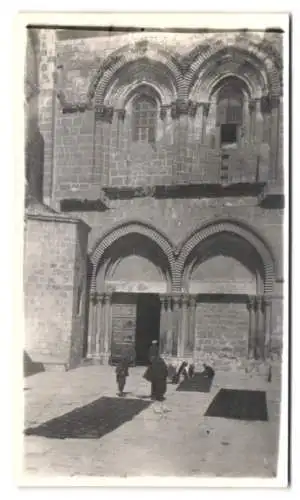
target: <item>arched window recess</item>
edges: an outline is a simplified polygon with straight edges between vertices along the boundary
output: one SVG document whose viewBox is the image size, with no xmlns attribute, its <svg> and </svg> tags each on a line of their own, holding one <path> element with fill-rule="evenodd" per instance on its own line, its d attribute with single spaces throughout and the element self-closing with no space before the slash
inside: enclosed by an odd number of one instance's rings
<svg viewBox="0 0 300 500">
<path fill-rule="evenodd" d="M 132 102 L 132 135 L 133 141 L 138 142 L 155 143 L 156 139 L 157 126 L 158 114 L 158 106 L 157 102 L 155 98 L 145 93 L 141 93 L 135 97 Z"/>
</svg>

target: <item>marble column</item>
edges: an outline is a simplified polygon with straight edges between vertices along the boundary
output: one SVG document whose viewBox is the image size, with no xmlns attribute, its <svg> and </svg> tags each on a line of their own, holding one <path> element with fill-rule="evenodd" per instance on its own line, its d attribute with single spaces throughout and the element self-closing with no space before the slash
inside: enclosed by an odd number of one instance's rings
<svg viewBox="0 0 300 500">
<path fill-rule="evenodd" d="M 279 117 L 280 113 L 279 111 L 280 103 L 279 98 L 275 96 L 271 98 L 271 108 L 270 127 L 271 127 L 270 134 L 270 149 L 271 153 L 270 172 L 270 178 L 275 181 L 277 179 L 278 169 L 278 156 L 279 134 Z"/>
<path fill-rule="evenodd" d="M 251 143 L 255 142 L 256 128 L 256 111 L 257 107 L 256 106 L 256 102 L 254 99 L 250 99 L 248 103 L 249 113 L 250 114 L 249 125 L 248 133 L 247 134 L 248 142 Z"/>
<path fill-rule="evenodd" d="M 160 339 L 159 343 L 160 353 L 163 354 L 167 354 L 167 342 L 168 326 L 168 322 L 167 297 L 164 295 L 160 295 L 161 308 L 160 323 Z"/>
<path fill-rule="evenodd" d="M 196 313 L 197 297 L 195 296 L 190 296 L 189 307 L 188 335 L 187 342 L 185 350 L 189 353 L 191 354 L 194 352 L 195 346 L 195 340 L 196 317 Z"/>
<path fill-rule="evenodd" d="M 255 316 L 255 297 L 249 296 L 248 299 L 247 304 L 247 308 L 249 312 L 249 316 L 248 345 L 248 358 L 254 358 L 255 350 L 255 333 L 256 329 Z"/>
<path fill-rule="evenodd" d="M 185 352 L 185 347 L 187 342 L 188 336 L 188 322 L 189 300 L 189 296 L 185 295 L 183 295 L 181 299 L 181 316 L 180 327 L 178 333 L 179 333 L 178 346 L 178 355 L 182 357 L 184 356 Z"/>
<path fill-rule="evenodd" d="M 259 359 L 263 358 L 264 354 L 264 301 L 263 297 L 259 296 L 257 297 L 256 298 L 256 330 L 255 355 L 255 359 Z"/>
<path fill-rule="evenodd" d="M 104 349 L 103 325 L 103 304 L 104 294 L 97 294 L 97 302 L 96 309 L 97 307 L 96 322 L 96 357 L 99 358 Z"/>
<path fill-rule="evenodd" d="M 112 315 L 111 307 L 111 303 L 112 295 L 105 292 L 104 299 L 103 311 L 104 317 L 104 360 L 108 362 L 111 346 L 111 313 Z"/>
<path fill-rule="evenodd" d="M 178 353 L 178 340 L 179 336 L 180 318 L 180 317 L 181 295 L 173 295 L 172 299 L 173 305 L 173 329 L 172 350 L 172 355 L 177 357 Z"/>
<path fill-rule="evenodd" d="M 265 332 L 264 345 L 264 355 L 265 359 L 268 359 L 270 355 L 271 349 L 271 343 L 272 321 L 272 302 L 269 296 L 264 299 L 264 328 Z"/>
<path fill-rule="evenodd" d="M 167 333 L 166 350 L 168 355 L 172 355 L 173 345 L 173 330 L 172 303 L 172 298 L 169 294 L 168 296 L 166 296 L 167 317 Z"/>
<path fill-rule="evenodd" d="M 201 140 L 201 144 L 205 144 L 206 142 L 206 132 L 207 120 L 210 106 L 209 103 L 201 103 L 202 117 L 202 123 Z"/>
<path fill-rule="evenodd" d="M 97 293 L 93 293 L 90 297 L 89 317 L 88 340 L 87 353 L 87 357 L 90 358 L 94 355 L 95 351 L 96 339 L 97 317 Z"/>
</svg>

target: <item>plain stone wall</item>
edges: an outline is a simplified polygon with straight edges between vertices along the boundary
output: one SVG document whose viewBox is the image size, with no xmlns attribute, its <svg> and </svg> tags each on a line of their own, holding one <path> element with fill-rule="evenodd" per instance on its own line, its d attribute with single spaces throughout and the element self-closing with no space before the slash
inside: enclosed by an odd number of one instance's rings
<svg viewBox="0 0 300 500">
<path fill-rule="evenodd" d="M 78 284 L 83 282 L 83 306 L 85 301 L 86 287 L 86 252 L 87 232 L 86 228 L 82 229 L 77 224 L 53 219 L 40 219 L 39 216 L 26 219 L 24 281 L 26 342 L 25 348 L 29 355 L 36 361 L 40 357 L 62 363 L 71 366 L 77 363 L 82 355 L 83 321 L 84 306 L 80 316 L 76 316 L 74 308 L 76 301 Z M 77 251 L 80 245 L 81 252 Z"/>
</svg>

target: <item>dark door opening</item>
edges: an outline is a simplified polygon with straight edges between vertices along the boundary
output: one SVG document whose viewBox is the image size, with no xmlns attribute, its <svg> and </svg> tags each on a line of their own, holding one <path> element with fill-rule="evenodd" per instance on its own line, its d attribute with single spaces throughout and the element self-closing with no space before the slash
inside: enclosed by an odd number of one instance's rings
<svg viewBox="0 0 300 500">
<path fill-rule="evenodd" d="M 138 296 L 137 305 L 136 338 L 135 342 L 136 354 L 136 365 L 146 365 L 148 361 L 148 355 L 150 346 L 152 341 L 156 339 L 159 343 L 160 321 L 160 300 L 158 295 L 152 294 L 141 294 Z"/>
</svg>

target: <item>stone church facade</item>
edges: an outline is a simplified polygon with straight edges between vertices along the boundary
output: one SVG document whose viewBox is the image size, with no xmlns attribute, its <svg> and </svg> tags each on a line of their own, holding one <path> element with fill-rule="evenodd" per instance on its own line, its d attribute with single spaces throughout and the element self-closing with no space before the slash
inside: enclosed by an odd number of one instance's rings
<svg viewBox="0 0 300 500">
<path fill-rule="evenodd" d="M 271 32 L 186 33 L 176 32 L 104 32 L 98 31 L 35 29 L 28 33 L 26 81 L 26 176 L 28 189 L 25 208 L 24 277 L 26 350 L 33 359 L 72 368 L 86 361 L 97 363 L 114 362 L 125 348 L 135 347 L 137 363 L 145 364 L 150 341 L 156 338 L 165 359 L 192 359 L 196 362 L 206 359 L 225 369 L 238 369 L 280 358 L 282 349 L 283 269 L 283 163 L 282 34 Z"/>
</svg>

